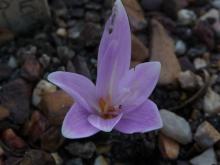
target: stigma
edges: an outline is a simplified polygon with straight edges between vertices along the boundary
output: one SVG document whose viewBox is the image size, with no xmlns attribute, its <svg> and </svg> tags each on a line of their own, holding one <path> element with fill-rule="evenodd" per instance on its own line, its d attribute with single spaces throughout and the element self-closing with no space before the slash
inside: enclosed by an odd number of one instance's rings
<svg viewBox="0 0 220 165">
<path fill-rule="evenodd" d="M 102 98 L 100 98 L 99 101 L 99 113 L 102 118 L 106 119 L 110 119 L 115 117 L 119 114 L 121 106 L 113 106 L 108 102 Z"/>
</svg>

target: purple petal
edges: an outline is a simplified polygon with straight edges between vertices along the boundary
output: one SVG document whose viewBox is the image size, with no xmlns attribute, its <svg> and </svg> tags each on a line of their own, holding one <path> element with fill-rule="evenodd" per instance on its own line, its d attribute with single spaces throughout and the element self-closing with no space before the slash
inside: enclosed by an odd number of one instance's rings
<svg viewBox="0 0 220 165">
<path fill-rule="evenodd" d="M 161 66 L 159 62 L 146 62 L 148 63 L 143 63 L 138 65 L 133 69 L 130 70 L 122 79 L 120 83 L 120 88 L 121 95 L 120 93 L 120 98 L 115 98 L 118 100 L 114 101 L 124 106 L 133 107 L 131 108 L 138 106 L 144 102 L 150 95 L 155 87 L 158 81 L 160 73 L 160 70 Z"/>
<path fill-rule="evenodd" d="M 129 133 L 127 134 L 140 132 L 141 133 L 148 132 L 153 130 L 158 129 L 162 127 L 162 121 L 157 107 L 152 101 L 148 100 L 147 99 L 141 106 L 134 110 L 124 114 L 120 121 L 119 121 L 115 127 L 115 129 L 123 133 Z"/>
<path fill-rule="evenodd" d="M 90 123 L 91 124 L 98 129 L 103 131 L 108 132 L 112 131 L 112 130 L 117 123 L 118 123 L 122 116 L 122 114 L 120 114 L 114 118 L 110 119 L 105 119 L 97 115 L 90 115 L 88 118 L 88 120 Z"/>
<path fill-rule="evenodd" d="M 131 34 L 128 20 L 126 12 L 120 0 L 117 0 L 113 9 L 113 13 L 107 22 L 105 28 L 100 45 L 99 49 L 98 64 L 97 89 L 98 96 L 108 97 L 114 91 L 117 85 L 120 78 L 129 70 L 131 55 Z"/>
<path fill-rule="evenodd" d="M 87 119 L 89 115 L 88 111 L 86 111 L 83 107 L 76 103 L 72 107 L 68 112 L 63 122 L 62 129 L 62 133 L 64 137 L 72 139 L 78 138 L 82 138 L 87 137 L 93 135 L 98 132 L 99 132 L 99 130 L 91 125 L 88 121 Z"/>
<path fill-rule="evenodd" d="M 83 76 L 78 74 L 66 72 L 57 71 L 50 74 L 49 73 L 48 80 L 50 81 L 58 86 L 68 93 L 68 94 L 74 98 L 76 102 L 80 103 L 85 108 L 90 111 L 93 109 L 90 107 L 97 108 L 97 102 L 95 92 L 95 87 L 93 83 L 90 80 Z"/>
</svg>

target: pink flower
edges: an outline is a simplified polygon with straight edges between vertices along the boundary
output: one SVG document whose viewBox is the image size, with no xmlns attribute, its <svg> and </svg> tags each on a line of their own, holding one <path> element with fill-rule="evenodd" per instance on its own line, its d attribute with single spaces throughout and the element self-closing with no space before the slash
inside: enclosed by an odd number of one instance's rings
<svg viewBox="0 0 220 165">
<path fill-rule="evenodd" d="M 159 62 L 151 62 L 139 64 L 134 68 L 129 70 L 131 55 L 131 34 L 127 15 L 121 1 L 117 0 L 115 3 L 112 14 L 105 26 L 105 28 L 100 45 L 98 55 L 98 70 L 96 86 L 87 78 L 78 74 L 58 71 L 50 74 L 47 79 L 61 88 L 73 97 L 76 102 L 71 108 L 65 118 L 62 127 L 62 134 L 67 138 L 81 138 L 90 136 L 100 131 L 110 132 L 114 129 L 127 134 L 139 132 L 142 133 L 158 129 L 162 127 L 162 123 L 157 106 L 150 100 L 148 98 L 155 87 L 159 77 L 161 67 Z"/>
</svg>

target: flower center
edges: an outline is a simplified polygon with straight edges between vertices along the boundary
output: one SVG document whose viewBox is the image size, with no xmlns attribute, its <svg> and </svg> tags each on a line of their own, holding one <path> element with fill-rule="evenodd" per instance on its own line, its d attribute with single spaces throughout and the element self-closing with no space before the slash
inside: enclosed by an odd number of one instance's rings
<svg viewBox="0 0 220 165">
<path fill-rule="evenodd" d="M 119 107 L 115 106 L 111 106 L 107 101 L 102 98 L 100 98 L 99 101 L 99 110 L 101 117 L 103 117 L 105 119 L 110 119 L 115 117 L 119 114 L 120 106 Z"/>
</svg>

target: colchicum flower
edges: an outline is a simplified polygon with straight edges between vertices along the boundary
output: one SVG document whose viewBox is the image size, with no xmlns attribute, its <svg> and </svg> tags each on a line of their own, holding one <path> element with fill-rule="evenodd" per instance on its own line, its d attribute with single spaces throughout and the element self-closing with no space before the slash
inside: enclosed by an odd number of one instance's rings
<svg viewBox="0 0 220 165">
<path fill-rule="evenodd" d="M 116 0 L 111 16 L 107 22 L 105 28 L 101 41 L 98 54 L 98 69 L 96 87 L 90 80 L 83 76 L 78 74 L 58 71 L 50 74 L 47 79 L 61 88 L 74 98 L 75 102 L 65 117 L 62 127 L 62 134 L 67 138 L 81 138 L 90 136 L 100 131 L 110 132 L 114 129 L 127 134 L 139 132 L 142 133 L 161 128 L 163 126 L 157 106 L 150 100 L 148 98 L 155 87 L 159 77 L 161 67 L 159 62 L 150 62 L 139 64 L 134 68 L 129 70 L 131 55 L 131 34 L 127 14 L 122 4 L 121 0 Z"/>
</svg>

